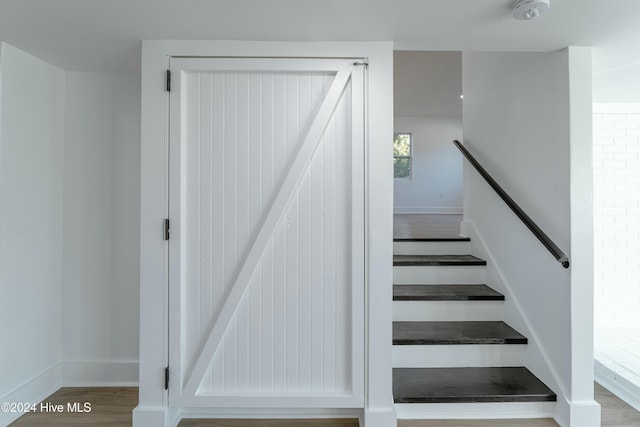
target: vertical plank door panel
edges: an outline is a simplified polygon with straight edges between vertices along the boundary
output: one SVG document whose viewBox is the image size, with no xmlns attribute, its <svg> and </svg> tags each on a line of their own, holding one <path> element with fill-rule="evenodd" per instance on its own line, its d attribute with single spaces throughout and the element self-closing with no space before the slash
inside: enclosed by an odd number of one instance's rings
<svg viewBox="0 0 640 427">
<path fill-rule="evenodd" d="M 364 134 L 353 129 L 364 124 L 362 70 L 348 60 L 211 59 L 170 59 L 176 80 L 170 96 L 170 215 L 176 231 L 169 242 L 170 292 L 170 361 L 179 378 L 172 382 L 169 393 L 171 405 L 197 407 L 283 407 L 356 407 L 362 404 L 363 374 L 353 374 L 363 369 L 364 318 L 364 312 L 364 236 L 351 230 L 363 226 L 364 192 Z"/>
</svg>

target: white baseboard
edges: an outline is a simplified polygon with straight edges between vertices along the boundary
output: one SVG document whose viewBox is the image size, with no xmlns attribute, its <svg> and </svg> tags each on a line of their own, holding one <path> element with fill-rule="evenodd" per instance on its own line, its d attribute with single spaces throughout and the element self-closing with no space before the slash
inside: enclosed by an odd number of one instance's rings
<svg viewBox="0 0 640 427">
<path fill-rule="evenodd" d="M 64 387 L 99 387 L 122 386 L 138 386 L 138 361 L 68 361 L 60 363 Z"/>
<path fill-rule="evenodd" d="M 626 378 L 622 370 L 614 370 L 614 367 L 610 366 L 602 361 L 594 360 L 594 375 L 595 381 L 610 391 L 622 400 L 640 412 L 640 386 Z"/>
<path fill-rule="evenodd" d="M 133 427 L 163 427 L 176 426 L 179 421 L 179 417 L 174 417 L 170 412 L 167 407 L 152 407 L 138 406 L 133 410 L 132 421 Z"/>
<path fill-rule="evenodd" d="M 182 419 L 321 419 L 342 418 L 347 419 L 351 418 L 356 419 L 361 419 L 362 409 L 354 409 L 338 408 L 334 409 L 312 408 L 293 408 L 289 409 L 285 408 L 186 408 L 179 411 L 176 418 L 168 425 L 171 427 L 176 427 Z M 134 427 L 139 426 L 134 423 Z M 141 424 L 141 426 L 146 426 L 146 424 Z"/>
<path fill-rule="evenodd" d="M 62 377 L 60 364 L 56 364 L 38 374 L 11 392 L 5 395 L 0 397 L 0 402 L 15 403 L 28 403 L 37 404 L 56 391 L 62 386 Z M 0 425 L 8 425 L 22 415 L 22 413 L 0 411 Z"/>
<path fill-rule="evenodd" d="M 397 426 L 397 416 L 394 405 L 389 409 L 365 409 L 362 413 L 360 417 L 360 427 L 382 427 Z"/>
<path fill-rule="evenodd" d="M 359 418 L 362 410 L 358 408 L 253 408 L 186 408 L 181 410 L 180 417 L 184 419 L 202 418 L 219 419 L 225 419 L 229 418 L 240 419 L 320 419 L 343 418 Z"/>
<path fill-rule="evenodd" d="M 398 419 L 511 419 L 534 418 L 552 418 L 555 410 L 556 402 L 493 402 L 489 403 L 441 403 L 419 404 L 395 404 L 398 415 Z"/>
<path fill-rule="evenodd" d="M 558 395 L 556 412 L 553 418 L 560 427 L 601 427 L 601 415 L 600 406 L 595 400 L 579 401 L 574 401 L 570 402 Z"/>
<path fill-rule="evenodd" d="M 463 206 L 452 206 L 450 207 L 394 207 L 394 214 L 459 214 L 463 214 Z"/>
</svg>

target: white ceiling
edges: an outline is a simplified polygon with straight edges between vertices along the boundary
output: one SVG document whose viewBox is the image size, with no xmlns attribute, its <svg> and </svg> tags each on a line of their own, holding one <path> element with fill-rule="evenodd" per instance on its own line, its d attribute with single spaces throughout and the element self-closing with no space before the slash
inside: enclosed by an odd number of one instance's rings
<svg viewBox="0 0 640 427">
<path fill-rule="evenodd" d="M 526 22 L 512 20 L 510 13 L 511 0 L 0 0 L 0 39 L 68 70 L 139 70 L 140 39 L 200 39 L 310 41 L 325 40 L 343 41 L 394 40 L 398 49 L 445 50 L 451 51 L 488 50 L 546 51 L 573 45 L 596 46 L 594 61 L 596 73 L 611 74 L 611 69 L 634 66 L 640 57 L 640 0 L 552 0 L 549 14 L 536 21 Z"/>
</svg>

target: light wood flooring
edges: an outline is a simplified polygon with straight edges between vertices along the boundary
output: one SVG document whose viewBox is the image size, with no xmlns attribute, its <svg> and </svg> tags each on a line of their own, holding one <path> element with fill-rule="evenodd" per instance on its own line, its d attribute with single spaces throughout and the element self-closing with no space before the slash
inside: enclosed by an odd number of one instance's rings
<svg viewBox="0 0 640 427">
<path fill-rule="evenodd" d="M 117 427 L 132 426 L 132 411 L 138 403 L 138 387 L 111 387 L 107 388 L 69 387 L 62 388 L 43 401 L 56 405 L 64 405 L 64 411 L 60 413 L 32 412 L 24 415 L 9 426 L 14 427 L 52 427 L 75 426 L 102 426 Z M 67 403 L 80 403 L 81 408 L 85 402 L 91 403 L 91 412 L 83 413 L 67 413 Z"/>
<path fill-rule="evenodd" d="M 393 235 L 394 239 L 444 238 L 454 238 L 459 236 L 460 230 L 460 223 L 463 219 L 463 215 L 451 214 L 436 214 L 432 215 L 412 214 L 394 214 L 393 219 L 394 219 L 393 226 L 394 224 Z"/>
<path fill-rule="evenodd" d="M 137 388 L 62 388 L 44 401 L 65 406 L 70 402 L 91 402 L 92 412 L 81 414 L 58 413 L 54 414 L 40 413 L 28 413 L 13 423 L 10 427 L 42 427 L 93 426 L 126 427 L 131 426 L 131 412 L 137 404 Z M 357 420 L 319 420 L 183 420 L 179 427 L 327 427 L 357 427 Z M 602 406 L 602 427 L 640 427 L 640 413 L 599 385 L 595 383 L 595 398 Z M 558 426 L 553 420 L 545 419 L 536 420 L 404 420 L 398 422 L 398 427 L 543 427 Z"/>
<path fill-rule="evenodd" d="M 640 426 L 640 413 L 614 395 L 608 390 L 597 383 L 595 385 L 595 399 L 601 405 L 602 417 L 602 427 L 625 427 Z"/>
</svg>

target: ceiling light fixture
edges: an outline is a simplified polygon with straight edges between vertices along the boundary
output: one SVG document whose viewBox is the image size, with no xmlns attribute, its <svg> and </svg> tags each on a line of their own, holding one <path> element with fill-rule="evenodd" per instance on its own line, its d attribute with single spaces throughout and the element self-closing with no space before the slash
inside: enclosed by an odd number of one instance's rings
<svg viewBox="0 0 640 427">
<path fill-rule="evenodd" d="M 549 8 L 549 0 L 515 0 L 512 5 L 512 12 L 515 19 L 520 20 L 531 20 L 540 16 L 546 12 Z"/>
</svg>

